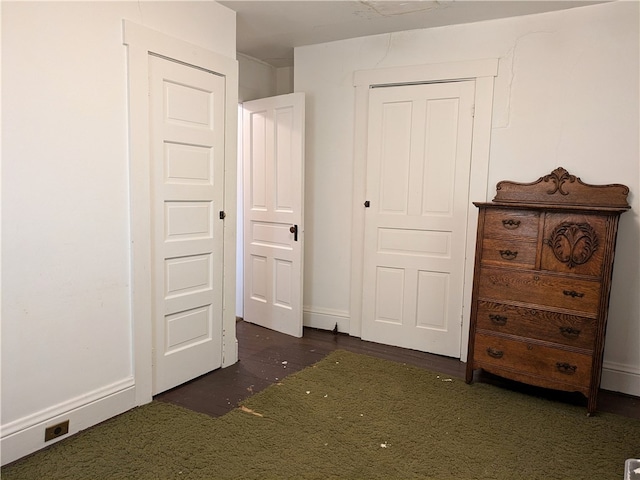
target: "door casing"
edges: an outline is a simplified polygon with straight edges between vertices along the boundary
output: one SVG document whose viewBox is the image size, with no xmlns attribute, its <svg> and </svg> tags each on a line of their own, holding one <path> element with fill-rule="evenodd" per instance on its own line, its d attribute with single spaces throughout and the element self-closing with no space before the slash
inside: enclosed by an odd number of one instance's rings
<svg viewBox="0 0 640 480">
<path fill-rule="evenodd" d="M 364 203 L 366 199 L 366 186 L 368 111 L 369 90 L 374 86 L 426 83 L 449 81 L 471 80 L 475 81 L 475 107 L 473 128 L 469 200 L 485 200 L 487 196 L 487 189 L 494 79 L 498 72 L 498 59 L 481 60 L 356 71 L 354 75 L 355 99 L 354 166 L 353 180 L 351 284 L 350 311 L 351 317 L 349 333 L 360 338 L 362 327 L 362 309 L 364 248 Z M 460 360 L 466 361 L 469 324 L 475 242 L 477 226 L 477 212 L 469 201 L 467 220 L 467 238 L 464 280 L 462 339 L 460 349 Z"/>
<path fill-rule="evenodd" d="M 237 169 L 236 165 L 237 133 L 238 65 L 236 60 L 128 21 L 123 20 L 123 43 L 128 46 L 128 80 L 129 102 L 131 239 L 132 354 L 135 384 L 135 405 L 141 405 L 152 401 L 152 331 L 151 224 L 150 168 L 149 75 L 148 56 L 152 53 L 175 61 L 214 72 L 226 78 L 225 101 L 225 148 L 224 209 L 226 216 L 223 237 L 224 247 L 223 266 L 222 368 L 236 362 L 238 357 L 235 330 L 235 257 Z"/>
</svg>

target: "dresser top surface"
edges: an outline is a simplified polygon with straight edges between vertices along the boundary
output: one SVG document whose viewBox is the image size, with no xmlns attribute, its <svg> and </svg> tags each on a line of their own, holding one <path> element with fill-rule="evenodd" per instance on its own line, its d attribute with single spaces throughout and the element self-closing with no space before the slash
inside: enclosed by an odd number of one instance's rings
<svg viewBox="0 0 640 480">
<path fill-rule="evenodd" d="M 521 202 L 499 202 L 494 201 L 490 202 L 472 202 L 477 208 L 503 208 L 533 210 L 555 211 L 560 212 L 579 212 L 586 213 L 591 212 L 603 214 L 604 213 L 615 215 L 622 213 L 630 209 L 630 207 L 613 207 L 599 206 L 563 204 L 519 203 Z"/>
</svg>

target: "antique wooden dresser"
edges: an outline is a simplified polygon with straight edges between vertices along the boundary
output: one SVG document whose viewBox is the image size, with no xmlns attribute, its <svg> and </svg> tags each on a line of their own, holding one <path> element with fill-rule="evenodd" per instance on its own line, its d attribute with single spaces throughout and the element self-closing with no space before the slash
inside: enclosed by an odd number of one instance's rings
<svg viewBox="0 0 640 480">
<path fill-rule="evenodd" d="M 561 390 L 582 392 L 587 398 L 587 411 L 589 415 L 595 412 L 601 375 L 606 323 L 619 215 L 630 208 L 627 202 L 628 188 L 623 185 L 588 185 L 562 168 L 557 169 L 532 183 L 498 182 L 496 198 L 491 203 L 474 203 L 479 209 L 479 213 L 466 382 L 471 383 L 475 369 L 482 369 L 497 375 L 528 384 Z"/>
</svg>

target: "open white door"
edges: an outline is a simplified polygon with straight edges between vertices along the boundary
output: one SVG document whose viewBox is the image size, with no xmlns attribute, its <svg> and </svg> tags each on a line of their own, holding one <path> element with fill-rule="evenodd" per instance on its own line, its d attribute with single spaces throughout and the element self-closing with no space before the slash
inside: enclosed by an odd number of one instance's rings
<svg viewBox="0 0 640 480">
<path fill-rule="evenodd" d="M 243 106 L 244 268 L 244 320 L 300 338 L 303 332 L 302 303 L 304 226 L 303 207 L 304 161 L 304 126 L 305 98 L 302 92 L 245 102 Z"/>
<path fill-rule="evenodd" d="M 150 112 L 152 164 L 151 169 L 154 345 L 153 350 L 153 395 L 161 392 L 222 366 L 223 222 L 220 218 L 224 196 L 225 77 L 156 56 L 150 56 Z"/>
<path fill-rule="evenodd" d="M 373 88 L 369 94 L 369 122 L 367 164 L 367 199 L 369 208 L 365 208 L 365 228 L 362 339 L 459 358 L 460 352 L 466 237 L 475 85 L 473 81 Z"/>
</svg>

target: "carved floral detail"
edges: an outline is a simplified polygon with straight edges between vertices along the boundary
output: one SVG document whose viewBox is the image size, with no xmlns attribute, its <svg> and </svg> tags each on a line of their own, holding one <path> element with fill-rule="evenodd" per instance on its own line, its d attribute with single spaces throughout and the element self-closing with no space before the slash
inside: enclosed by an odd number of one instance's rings
<svg viewBox="0 0 640 480">
<path fill-rule="evenodd" d="M 578 223 L 564 222 L 556 227 L 552 233 L 549 243 L 556 258 L 561 262 L 567 264 L 569 268 L 584 264 L 590 259 L 598 247 L 598 238 L 594 229 L 587 223 Z"/>
<path fill-rule="evenodd" d="M 572 183 L 576 181 L 576 176 L 572 175 L 565 169 L 560 166 L 548 175 L 543 176 L 543 180 L 546 182 L 552 181 L 554 184 L 554 188 L 546 192 L 550 195 L 552 195 L 558 192 L 562 195 L 567 195 L 570 193 L 563 190 L 563 186 L 566 181 Z"/>
</svg>

